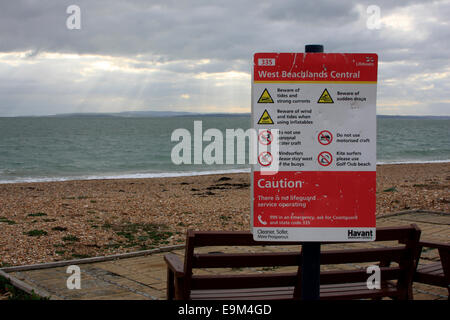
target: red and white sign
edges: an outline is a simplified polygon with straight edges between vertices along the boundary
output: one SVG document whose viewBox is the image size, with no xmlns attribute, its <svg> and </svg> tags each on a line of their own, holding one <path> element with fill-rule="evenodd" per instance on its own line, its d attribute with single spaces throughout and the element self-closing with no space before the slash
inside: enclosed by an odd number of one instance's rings
<svg viewBox="0 0 450 320">
<path fill-rule="evenodd" d="M 324 130 L 320 132 L 318 136 L 318 142 L 323 145 L 328 145 L 332 142 L 333 138 L 333 135 L 328 130 Z"/>
<path fill-rule="evenodd" d="M 303 53 L 255 53 L 254 60 L 252 90 L 252 125 L 259 133 L 258 142 L 258 162 L 252 169 L 252 231 L 256 241 L 375 241 L 376 177 L 376 112 L 377 54 Z M 258 123 L 264 109 L 269 113 L 274 123 L 270 125 Z M 273 101 L 267 104 L 258 100 L 265 89 Z M 278 161 L 277 172 L 266 173 L 267 167 Z M 275 130 L 279 135 L 274 138 Z"/>
<path fill-rule="evenodd" d="M 271 165 L 273 160 L 272 154 L 269 152 L 261 152 L 258 157 L 258 161 L 261 166 L 266 167 Z"/>
<path fill-rule="evenodd" d="M 272 133 L 268 130 L 263 130 L 265 131 L 260 132 L 258 136 L 258 142 L 264 145 L 270 145 L 273 139 L 273 137 Z"/>
<path fill-rule="evenodd" d="M 333 161 L 333 157 L 332 157 L 331 153 L 327 152 L 328 151 L 324 151 L 320 153 L 319 152 L 318 159 L 317 157 L 318 163 L 322 166 L 326 167 L 330 165 L 331 165 L 332 161 Z"/>
</svg>

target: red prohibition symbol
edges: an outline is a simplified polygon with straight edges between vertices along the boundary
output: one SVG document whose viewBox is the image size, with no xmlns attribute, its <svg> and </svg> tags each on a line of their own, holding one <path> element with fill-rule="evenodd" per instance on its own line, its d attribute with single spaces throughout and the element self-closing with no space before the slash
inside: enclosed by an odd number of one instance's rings
<svg viewBox="0 0 450 320">
<path fill-rule="evenodd" d="M 261 144 L 266 145 L 270 145 L 273 139 L 272 133 L 270 131 L 266 130 L 263 131 L 258 134 L 258 139 Z"/>
<path fill-rule="evenodd" d="M 326 152 L 328 151 L 324 151 L 319 154 L 317 159 L 319 164 L 324 167 L 329 166 L 332 162 L 333 158 L 331 154 L 332 153 Z"/>
<path fill-rule="evenodd" d="M 332 142 L 333 138 L 333 135 L 328 130 L 324 130 L 320 132 L 318 136 L 318 142 L 323 145 L 328 145 Z"/>
<path fill-rule="evenodd" d="M 258 159 L 259 164 L 262 166 L 268 166 L 272 163 L 273 159 L 273 158 L 270 152 L 266 152 L 266 151 L 259 154 Z"/>
</svg>

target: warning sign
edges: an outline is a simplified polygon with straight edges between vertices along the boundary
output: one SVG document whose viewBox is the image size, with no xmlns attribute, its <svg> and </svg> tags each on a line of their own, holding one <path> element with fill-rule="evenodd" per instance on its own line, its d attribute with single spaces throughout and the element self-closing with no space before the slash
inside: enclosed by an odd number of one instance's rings
<svg viewBox="0 0 450 320">
<path fill-rule="evenodd" d="M 271 164 L 273 160 L 272 154 L 269 152 L 261 152 L 263 153 L 259 154 L 258 159 L 259 164 L 265 167 L 271 165 Z"/>
<path fill-rule="evenodd" d="M 325 88 L 320 97 L 318 101 L 318 103 L 334 103 L 334 102 L 329 93 L 327 89 Z"/>
<path fill-rule="evenodd" d="M 263 130 L 265 131 L 260 132 L 258 136 L 259 143 L 260 143 L 263 145 L 270 145 L 273 140 L 273 136 L 271 132 L 267 130 Z"/>
<path fill-rule="evenodd" d="M 331 154 L 331 153 L 324 151 L 325 152 L 321 152 L 318 156 L 318 161 L 321 166 L 329 166 L 332 162 L 333 158 Z"/>
<path fill-rule="evenodd" d="M 376 54 L 318 53 L 255 53 L 254 58 L 252 92 L 252 125 L 259 133 L 255 146 L 255 163 L 252 167 L 252 185 L 251 226 L 254 239 L 258 241 L 315 241 L 320 242 L 375 241 L 376 219 L 376 99 L 378 58 Z M 260 103 L 270 103 L 263 110 Z M 270 125 L 270 130 L 261 125 Z"/>
<path fill-rule="evenodd" d="M 274 102 L 267 89 L 268 88 L 265 88 L 258 101 L 258 103 L 274 103 Z"/>
<path fill-rule="evenodd" d="M 324 130 L 320 132 L 318 136 L 318 142 L 323 145 L 328 145 L 332 142 L 333 138 L 333 135 L 328 130 Z"/>
<path fill-rule="evenodd" d="M 258 124 L 274 124 L 274 123 L 267 110 L 264 110 L 264 111 L 260 118 L 258 122 Z"/>
</svg>

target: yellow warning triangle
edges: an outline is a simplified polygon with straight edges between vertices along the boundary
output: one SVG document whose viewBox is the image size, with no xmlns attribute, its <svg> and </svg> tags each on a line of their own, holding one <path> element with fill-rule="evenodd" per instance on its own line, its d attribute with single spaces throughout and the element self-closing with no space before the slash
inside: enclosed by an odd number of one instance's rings
<svg viewBox="0 0 450 320">
<path fill-rule="evenodd" d="M 266 109 L 260 118 L 258 122 L 258 124 L 274 124 L 274 123 L 269 114 L 267 110 Z"/>
<path fill-rule="evenodd" d="M 258 101 L 258 103 L 274 103 L 274 102 L 267 89 L 268 88 L 265 88 Z"/>
<path fill-rule="evenodd" d="M 325 88 L 317 103 L 334 103 L 334 102 L 326 88 Z"/>
</svg>

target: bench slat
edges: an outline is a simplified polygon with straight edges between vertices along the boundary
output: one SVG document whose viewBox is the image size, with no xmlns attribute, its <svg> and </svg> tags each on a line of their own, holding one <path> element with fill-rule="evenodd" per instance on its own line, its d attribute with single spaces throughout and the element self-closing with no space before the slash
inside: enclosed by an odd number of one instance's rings
<svg viewBox="0 0 450 320">
<path fill-rule="evenodd" d="M 301 265 L 301 254 L 293 252 L 287 252 L 283 253 L 248 253 L 226 254 L 222 253 L 210 254 L 193 254 L 192 268 L 225 268 L 248 267 L 283 266 L 296 266 Z M 408 253 L 403 245 L 395 248 L 375 248 L 364 250 L 356 249 L 323 251 L 321 254 L 321 265 L 332 264 L 354 263 L 361 262 L 378 262 L 381 258 L 393 261 L 399 261 L 403 255 Z"/>
<path fill-rule="evenodd" d="M 226 290 L 193 290 L 190 297 L 194 300 L 210 299 L 214 300 L 229 299 L 235 299 L 242 300 L 246 299 L 257 300 L 264 300 L 268 299 L 272 300 L 285 299 L 292 299 L 293 295 L 294 287 L 290 286 L 291 287 L 275 288 L 238 289 Z M 321 299 L 338 299 L 361 298 L 371 298 L 375 296 L 381 297 L 386 295 L 397 296 L 397 292 L 395 286 L 388 284 L 381 289 L 376 289 L 374 290 L 368 289 L 365 283 L 356 283 L 349 285 L 344 284 L 340 285 L 329 285 L 321 286 L 320 291 Z"/>
<path fill-rule="evenodd" d="M 271 273 L 263 274 L 214 275 L 193 275 L 191 284 L 192 290 L 221 289 L 242 289 L 268 287 L 278 287 L 295 286 L 298 281 L 297 273 Z M 321 272 L 320 279 L 321 284 L 354 283 L 358 283 L 367 280 L 368 275 L 365 270 L 345 270 L 341 271 L 329 271 Z M 386 267 L 380 268 L 381 274 L 381 279 L 386 280 L 393 280 L 399 277 L 401 270 L 399 267 Z"/>
<path fill-rule="evenodd" d="M 189 230 L 188 237 L 192 237 L 194 247 L 209 246 L 232 246 L 236 245 L 243 246 L 266 245 L 280 245 L 280 242 L 260 241 L 255 241 L 252 234 L 244 231 L 240 232 L 214 231 L 195 231 Z M 412 226 L 403 226 L 401 227 L 391 227 L 377 228 L 376 233 L 376 241 L 395 241 L 405 239 L 409 239 L 415 230 L 410 227 Z M 301 242 L 282 242 L 283 245 L 301 245 Z M 333 243 L 339 243 L 338 241 Z"/>
<path fill-rule="evenodd" d="M 393 287 L 389 287 L 381 289 L 377 289 L 371 290 L 366 287 L 364 283 L 359 288 L 355 287 L 353 291 L 347 291 L 343 292 L 339 286 L 332 288 L 334 287 L 327 288 L 328 289 L 327 293 L 322 291 L 326 288 L 323 288 L 321 286 L 320 299 L 327 300 L 337 300 L 358 299 L 384 297 L 386 296 L 395 297 L 399 296 L 399 292 Z"/>
<path fill-rule="evenodd" d="M 251 233 L 242 231 L 232 232 L 223 231 L 219 232 L 215 231 L 192 231 L 188 236 L 192 236 L 193 240 L 193 244 L 195 247 L 210 246 L 242 246 L 275 245 L 280 245 L 280 242 L 261 241 L 257 241 L 253 240 L 253 236 Z M 301 245 L 301 242 L 283 242 L 283 245 Z"/>
<path fill-rule="evenodd" d="M 209 299 L 221 299 L 240 298 L 249 299 L 249 298 L 257 300 L 267 298 L 272 299 L 276 299 L 276 297 L 282 298 L 287 297 L 287 299 L 292 299 L 294 287 L 290 286 L 291 287 L 275 288 L 260 288 L 251 290 L 247 289 L 217 290 L 202 290 L 192 291 L 191 296 L 194 299 L 202 299 L 202 297 Z"/>
<path fill-rule="evenodd" d="M 369 274 L 366 273 L 366 270 L 344 270 L 340 271 L 327 271 L 321 272 L 320 277 L 320 283 L 326 285 L 326 284 L 349 283 L 355 283 L 365 281 L 367 281 Z M 391 280 L 398 279 L 401 273 L 401 267 L 383 267 L 379 269 L 381 273 L 380 276 L 382 280 Z"/>
<path fill-rule="evenodd" d="M 193 275 L 191 281 L 191 286 L 192 290 L 207 289 L 225 289 L 248 288 L 273 287 L 295 286 L 297 279 L 297 273 L 279 273 L 275 274 L 256 274 L 234 275 Z"/>
<path fill-rule="evenodd" d="M 246 267 L 292 266 L 301 265 L 301 256 L 299 252 L 287 252 L 285 253 L 253 253 L 231 254 L 194 254 L 192 265 L 193 268 L 223 268 Z"/>
</svg>

